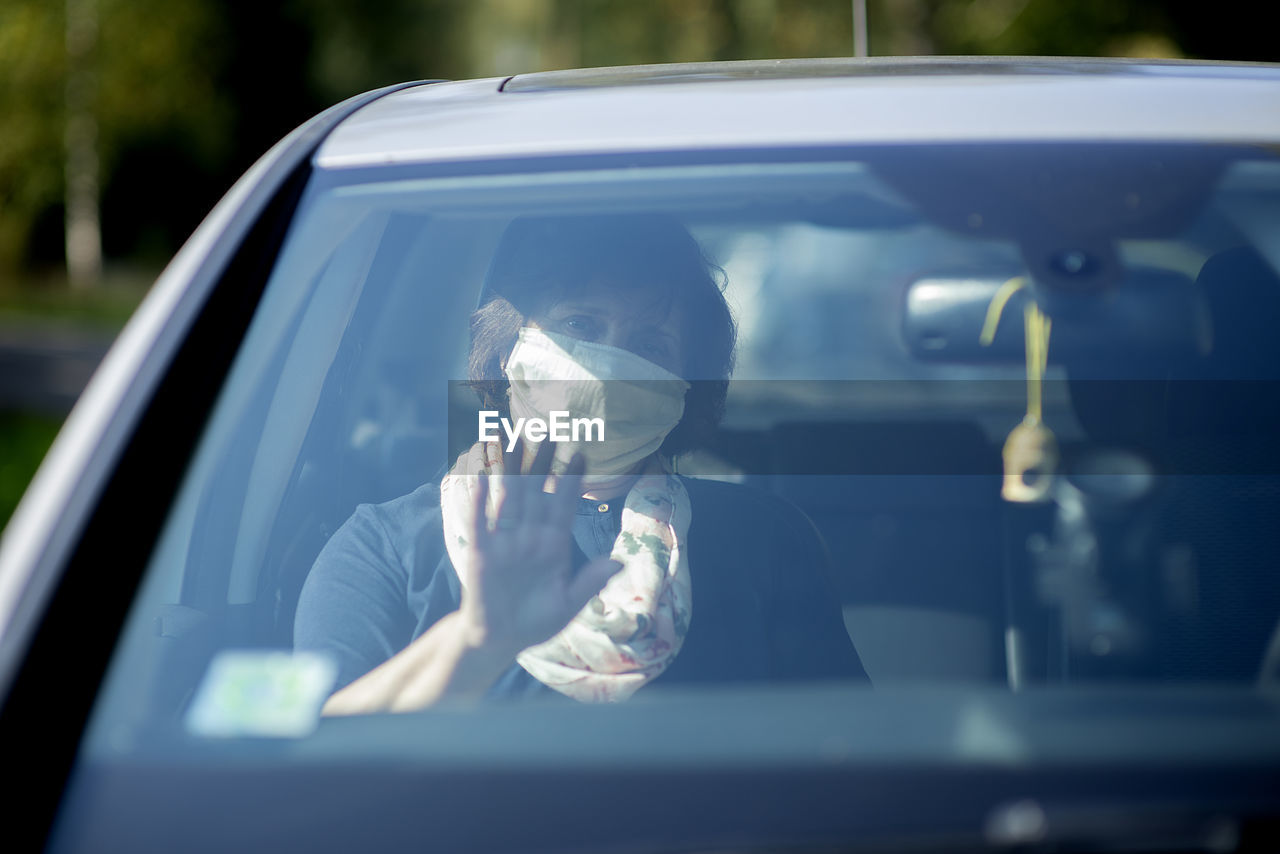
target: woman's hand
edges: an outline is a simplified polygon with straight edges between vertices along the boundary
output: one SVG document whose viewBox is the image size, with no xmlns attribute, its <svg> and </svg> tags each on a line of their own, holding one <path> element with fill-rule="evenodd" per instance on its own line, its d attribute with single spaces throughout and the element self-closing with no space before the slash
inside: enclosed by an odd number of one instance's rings
<svg viewBox="0 0 1280 854">
<path fill-rule="evenodd" d="M 575 457 L 550 494 L 544 491 L 552 457 L 550 443 L 543 443 L 531 464 L 523 467 L 523 443 L 504 457 L 504 471 L 518 473 L 481 476 L 475 496 L 475 520 L 467 548 L 472 549 L 471 572 L 459 610 L 445 616 L 402 651 L 334 694 L 322 711 L 330 715 L 421 709 L 448 698 L 477 699 L 508 669 L 518 653 L 557 634 L 600 590 L 621 565 L 607 558 L 593 561 L 574 574 L 572 564 L 571 530 L 584 467 L 581 457 Z M 487 514 L 487 498 L 491 488 L 498 498 L 492 520 Z"/>
<path fill-rule="evenodd" d="M 584 461 L 576 454 L 564 474 L 555 478 L 553 492 L 545 491 L 554 450 L 550 442 L 541 443 L 533 460 L 526 465 L 524 444 L 522 439 L 504 458 L 503 473 L 480 477 L 475 493 L 474 522 L 468 547 L 472 551 L 471 576 L 462 598 L 459 619 L 467 644 L 512 658 L 524 649 L 544 641 L 563 629 L 621 566 L 607 557 L 592 561 L 575 574 L 572 562 L 572 525 L 580 496 Z M 491 491 L 496 495 L 495 510 L 490 517 L 487 500 Z"/>
</svg>

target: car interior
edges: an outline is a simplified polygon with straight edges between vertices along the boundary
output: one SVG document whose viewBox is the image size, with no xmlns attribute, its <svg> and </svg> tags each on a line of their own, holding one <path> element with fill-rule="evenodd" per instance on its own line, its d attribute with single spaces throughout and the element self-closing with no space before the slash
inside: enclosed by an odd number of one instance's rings
<svg viewBox="0 0 1280 854">
<path fill-rule="evenodd" d="M 1075 681 L 1253 682 L 1263 670 L 1280 611 L 1280 577 L 1270 565 L 1280 543 L 1277 397 L 1269 391 L 1280 370 L 1278 251 L 1240 224 L 1230 166 L 1238 151 L 1186 158 L 1180 182 L 1159 183 L 1146 168 L 1150 151 L 1119 160 L 1131 173 L 1101 172 L 1092 153 L 1062 173 L 1043 174 L 1044 157 L 1027 156 L 997 188 L 982 184 L 992 158 L 928 150 L 914 160 L 871 158 L 880 196 L 759 193 L 757 202 L 672 206 L 721 271 L 740 326 L 740 352 L 724 421 L 712 442 L 679 463 L 681 474 L 727 479 L 781 495 L 804 510 L 824 538 L 847 629 L 874 685 L 941 681 L 1011 689 Z M 344 215 L 316 206 L 325 227 L 297 227 L 276 272 L 155 559 L 132 643 L 147 651 L 150 715 L 181 714 L 213 653 L 228 647 L 289 648 L 297 598 L 315 556 L 358 504 L 391 500 L 444 473 L 467 423 L 464 378 L 467 321 L 505 223 L 549 201 L 521 201 L 501 210 L 440 210 L 409 196 Z M 1005 439 L 1025 416 L 1029 383 L 1024 318 L 1034 302 L 1053 319 L 1043 382 L 1043 420 L 1056 436 L 1057 459 L 1026 475 L 1051 482 L 1039 501 L 1011 501 L 1001 496 Z M 1028 275 L 1033 284 L 1010 297 L 988 346 L 979 334 L 1002 285 Z M 1025 223 L 1019 180 L 1034 180 L 1045 198 L 1040 222 Z M 566 192 L 567 203 L 591 210 L 603 203 Z M 671 203 L 637 196 L 651 210 Z"/>
</svg>

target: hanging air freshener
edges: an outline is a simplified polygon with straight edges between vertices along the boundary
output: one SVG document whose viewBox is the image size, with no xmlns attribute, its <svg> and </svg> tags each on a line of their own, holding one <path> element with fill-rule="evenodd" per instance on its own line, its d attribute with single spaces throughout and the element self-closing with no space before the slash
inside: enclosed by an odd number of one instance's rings
<svg viewBox="0 0 1280 854">
<path fill-rule="evenodd" d="M 1047 500 L 1059 460 L 1056 438 L 1042 420 L 1042 381 L 1046 369 L 1051 321 L 1032 299 L 1024 308 L 1024 323 L 1027 390 L 1027 411 L 1022 421 L 1008 434 L 1003 449 L 1004 474 L 1001 495 L 1008 502 L 1033 503 Z M 998 290 L 989 307 L 980 340 L 983 346 L 990 345 L 1005 305 L 1014 293 L 1026 286 L 1027 280 L 1022 276 L 1008 281 Z"/>
</svg>

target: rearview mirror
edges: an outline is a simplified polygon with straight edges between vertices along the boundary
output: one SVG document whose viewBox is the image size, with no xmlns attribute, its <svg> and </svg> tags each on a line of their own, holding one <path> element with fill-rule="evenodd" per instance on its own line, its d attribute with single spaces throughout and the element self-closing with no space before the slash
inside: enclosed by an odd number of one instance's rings
<svg viewBox="0 0 1280 854">
<path fill-rule="evenodd" d="M 1055 294 L 1050 313 L 1053 322 L 1049 362 L 1085 369 L 1101 368 L 1128 376 L 1145 368 L 1165 370 L 1172 364 L 1197 358 L 1208 347 L 1210 330 L 1207 310 L 1192 280 L 1181 274 L 1165 270 L 1130 270 L 1115 287 L 1099 292 L 1070 295 Z M 1001 322 L 989 347 L 979 341 L 989 305 L 1001 286 L 1018 272 L 998 274 L 932 275 L 916 280 L 906 289 L 902 331 L 907 349 L 916 359 L 954 363 L 1020 363 L 1024 361 L 1023 308 L 1034 293 L 1025 289 L 1013 295 L 1003 310 Z"/>
</svg>

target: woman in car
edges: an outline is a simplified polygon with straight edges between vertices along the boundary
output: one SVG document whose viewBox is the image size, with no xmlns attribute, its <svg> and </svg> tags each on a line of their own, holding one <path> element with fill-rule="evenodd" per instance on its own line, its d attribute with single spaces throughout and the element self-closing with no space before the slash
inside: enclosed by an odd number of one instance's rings
<svg viewBox="0 0 1280 854">
<path fill-rule="evenodd" d="M 696 444 L 721 415 L 733 359 L 735 329 L 729 309 L 699 246 L 682 226 L 660 215 L 525 218 L 509 226 L 491 266 L 481 306 L 472 318 L 469 374 L 486 410 L 498 413 L 508 426 L 464 452 L 443 479 L 383 505 L 362 505 L 322 550 L 302 591 L 295 626 L 295 647 L 324 651 L 339 662 L 339 688 L 324 708 L 330 714 L 417 709 L 447 698 L 509 697 L 556 693 L 581 701 L 622 701 L 653 680 L 663 684 L 866 678 L 827 582 L 825 547 L 802 512 L 778 498 L 741 486 L 675 475 L 671 459 Z M 604 425 L 569 442 L 513 440 L 510 425 L 552 420 L 558 413 Z"/>
</svg>

